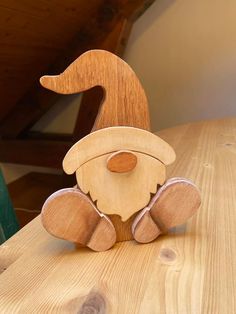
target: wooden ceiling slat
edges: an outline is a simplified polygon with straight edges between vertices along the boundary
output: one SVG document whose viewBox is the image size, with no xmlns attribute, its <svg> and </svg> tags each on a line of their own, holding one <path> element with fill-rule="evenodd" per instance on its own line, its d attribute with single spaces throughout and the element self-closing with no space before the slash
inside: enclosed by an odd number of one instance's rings
<svg viewBox="0 0 236 314">
<path fill-rule="evenodd" d="M 16 77 L 15 82 L 11 81 L 6 81 L 4 85 L 0 84 L 1 103 L 5 105 L 0 106 L 0 120 L 6 116 L 19 100 L 39 77 L 49 66 L 56 58 L 65 53 L 67 47 L 73 39 L 78 31 L 87 21 L 89 15 L 97 12 L 103 0 L 83 1 L 74 0 L 66 1 L 33 1 L 29 0 L 21 1 L 16 0 L 6 1 L 0 0 L 0 77 L 3 82 L 5 74 Z M 12 90 L 14 87 L 14 97 L 8 97 L 7 90 Z"/>
<path fill-rule="evenodd" d="M 104 1 L 102 0 L 93 0 L 89 1 L 79 0 L 49 0 L 51 1 L 41 0 L 34 1 L 30 0 L 20 0 L 22 1 L 14 0 L 0 0 L 0 10 L 9 10 L 12 14 L 20 16 L 28 16 L 29 18 L 33 18 L 43 20 L 41 19 L 49 18 L 56 15 L 66 15 L 71 18 L 75 18 L 78 13 L 82 12 L 90 14 L 96 7 Z"/>
<path fill-rule="evenodd" d="M 74 39 L 66 46 L 67 48 L 63 55 L 59 54 L 55 56 L 54 60 L 49 59 L 49 63 L 37 62 L 34 67 L 35 74 L 34 77 L 34 81 L 32 82 L 32 74 L 28 74 L 25 72 L 26 77 L 25 80 L 33 83 L 44 73 L 59 73 L 64 69 L 83 52 L 89 49 L 101 47 L 101 43 L 106 39 L 107 35 L 111 33 L 116 24 L 120 19 L 122 14 L 129 15 L 132 19 L 132 11 L 134 15 L 154 0 L 150 1 L 139 0 L 133 1 L 123 0 L 109 1 L 103 0 L 105 1 L 94 1 L 101 6 L 97 6 L 94 10 L 97 13 L 89 17 L 89 22 L 80 27 L 74 35 Z M 38 87 L 38 83 L 32 87 L 29 96 L 36 92 L 36 96 L 25 97 L 20 100 L 17 105 L 12 105 L 14 109 L 8 117 L 2 123 L 0 127 L 0 133 L 3 136 L 12 138 L 16 137 L 19 133 L 43 115 L 46 109 L 51 107 L 53 103 L 53 96 L 50 96 L 51 101 L 43 110 L 37 95 L 46 94 L 41 87 Z M 28 115 L 26 119 L 22 119 L 22 110 L 26 112 Z M 22 96 L 22 90 L 19 84 L 19 97 Z M 32 119 L 30 120 L 29 112 L 31 112 Z M 11 105 L 5 98 L 5 103 Z M 51 64 L 50 68 L 48 68 L 48 64 Z"/>
<path fill-rule="evenodd" d="M 106 49 L 119 54 L 123 49 L 133 22 L 155 0 L 95 0 L 91 1 L 77 0 L 39 0 L 35 1 L 29 0 L 0 0 L 0 94 L 1 98 L 0 111 L 0 138 L 13 139 L 0 141 L 0 160 L 4 161 L 55 167 L 48 158 L 43 156 L 43 152 L 55 154 L 60 161 L 69 144 L 62 141 L 60 146 L 59 142 L 23 140 L 25 133 L 46 111 L 52 107 L 59 96 L 42 88 L 39 84 L 39 77 L 44 74 L 57 74 L 62 71 L 81 54 L 89 49 L 100 48 Z M 84 113 L 78 117 L 74 138 L 80 136 L 78 129 L 82 127 L 79 121 L 88 115 L 89 105 Z M 16 145 L 22 153 L 16 157 L 12 146 Z M 126 31 L 122 30 L 124 20 L 128 24 Z M 60 167 L 60 163 L 56 161 L 56 165 Z M 86 107 L 85 98 L 83 107 Z M 19 140 L 12 140 L 21 137 Z M 37 157 L 37 153 L 42 156 Z"/>
</svg>

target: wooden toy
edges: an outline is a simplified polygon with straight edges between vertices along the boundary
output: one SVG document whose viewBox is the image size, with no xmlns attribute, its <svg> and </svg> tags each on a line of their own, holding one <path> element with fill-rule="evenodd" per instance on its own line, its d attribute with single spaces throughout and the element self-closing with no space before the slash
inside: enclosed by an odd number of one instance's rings
<svg viewBox="0 0 236 314">
<path fill-rule="evenodd" d="M 199 191 L 193 183 L 183 178 L 174 178 L 166 181 L 166 166 L 174 162 L 175 158 L 175 153 L 171 146 L 163 140 L 150 132 L 149 112 L 145 93 L 137 77 L 130 67 L 122 60 L 109 52 L 101 50 L 92 50 L 83 54 L 58 76 L 43 76 L 40 81 L 44 87 L 61 94 L 69 94 L 81 92 L 96 86 L 101 86 L 104 90 L 104 98 L 91 133 L 83 138 L 73 145 L 66 155 L 63 161 L 63 169 L 68 174 L 76 173 L 77 187 L 57 191 L 46 200 L 42 210 L 42 222 L 47 231 L 57 237 L 87 246 L 96 251 L 103 251 L 112 247 L 116 242 L 134 239 L 138 242 L 145 243 L 152 241 L 172 227 L 183 223 L 196 212 L 201 203 Z"/>
</svg>

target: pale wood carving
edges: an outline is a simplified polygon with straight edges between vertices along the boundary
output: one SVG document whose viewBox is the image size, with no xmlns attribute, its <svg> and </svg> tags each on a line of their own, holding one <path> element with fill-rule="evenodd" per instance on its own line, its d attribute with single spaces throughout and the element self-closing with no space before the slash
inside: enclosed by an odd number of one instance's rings
<svg viewBox="0 0 236 314">
<path fill-rule="evenodd" d="M 175 159 L 175 153 L 171 146 L 163 140 L 149 132 L 150 126 L 147 100 L 143 89 L 134 72 L 125 62 L 109 52 L 98 50 L 92 50 L 82 55 L 75 61 L 62 73 L 56 76 L 43 76 L 40 81 L 43 86 L 56 92 L 64 94 L 78 93 L 96 86 L 101 86 L 104 90 L 104 98 L 99 110 L 92 132 L 73 145 L 66 155 L 63 161 L 63 169 L 68 174 L 76 173 L 77 183 L 81 192 L 73 194 L 79 204 L 79 210 L 70 210 L 73 205 L 64 192 L 57 194 L 45 204 L 43 215 L 44 226 L 54 235 L 88 246 L 97 251 L 107 249 L 113 245 L 115 241 L 122 241 L 134 238 L 139 242 L 149 242 L 162 233 L 173 224 L 177 224 L 191 216 L 196 209 L 198 204 L 192 209 L 193 200 L 190 196 L 196 192 L 191 184 L 183 185 L 183 181 L 168 182 L 163 189 L 157 190 L 166 181 L 166 171 L 165 166 L 171 164 Z M 75 213 L 76 220 L 69 220 L 67 225 L 63 227 L 65 212 Z M 80 231 L 76 232 L 76 222 L 81 214 Z M 180 214 L 175 210 L 180 201 L 183 210 Z M 187 202 L 182 202 L 187 192 Z M 54 214 L 58 216 L 54 222 L 53 218 Z M 163 211 L 165 207 L 165 201 L 168 209 Z M 57 204 L 61 210 L 56 210 Z M 85 212 L 81 211 L 84 205 Z M 91 219 L 95 221 L 85 222 Z M 107 235 L 102 235 L 103 231 Z M 104 243 L 95 243 L 101 241 Z"/>
<path fill-rule="evenodd" d="M 157 136 L 145 130 L 132 127 L 121 127 L 111 127 L 99 130 L 89 134 L 73 145 L 66 155 L 63 161 L 63 169 L 68 175 L 73 173 L 84 164 L 93 159 L 105 154 L 119 151 L 124 149 L 149 155 L 159 160 L 166 165 L 171 164 L 175 159 L 175 153 L 170 145 Z"/>
<path fill-rule="evenodd" d="M 152 157 L 141 153 L 136 153 L 137 159 L 137 165 L 131 172 L 123 173 L 115 173 L 108 170 L 106 166 L 107 159 L 113 155 L 107 154 L 89 161 L 79 168 L 76 172 L 76 176 L 79 188 L 86 194 L 89 194 L 99 210 L 104 213 L 110 215 L 114 214 L 118 215 L 125 221 L 136 212 L 145 207 L 150 202 L 151 194 L 155 194 L 157 190 L 157 185 L 161 185 L 164 183 L 166 176 L 166 170 L 164 164 Z"/>
<path fill-rule="evenodd" d="M 107 169 L 112 172 L 121 173 L 125 173 L 131 171 L 136 167 L 137 163 L 137 158 L 136 154 L 131 152 L 132 151 L 119 151 L 117 152 L 112 154 L 108 157 L 107 162 Z"/>
</svg>

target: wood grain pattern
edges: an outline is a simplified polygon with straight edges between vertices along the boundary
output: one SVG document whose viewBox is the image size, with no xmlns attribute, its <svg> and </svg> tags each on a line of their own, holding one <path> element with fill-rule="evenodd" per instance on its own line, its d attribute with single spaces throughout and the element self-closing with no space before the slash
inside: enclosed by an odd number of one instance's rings
<svg viewBox="0 0 236 314">
<path fill-rule="evenodd" d="M 97 86 L 102 86 L 105 91 L 104 100 L 99 110 L 95 123 L 94 130 L 114 126 L 133 126 L 138 128 L 150 130 L 150 122 L 147 99 L 144 91 L 136 75 L 126 62 L 109 52 L 104 50 L 90 50 L 82 55 L 77 59 L 61 74 L 57 76 L 44 76 L 39 80 L 44 87 L 61 94 L 71 94 L 81 92 Z"/>
<path fill-rule="evenodd" d="M 141 243 L 147 243 L 157 238 L 160 234 L 165 233 L 171 228 L 185 223 L 190 217 L 194 215 L 200 206 L 201 202 L 200 194 L 198 189 L 191 181 L 184 178 L 171 178 L 161 187 L 146 208 L 136 217 L 132 227 L 132 232 L 135 240 Z"/>
<path fill-rule="evenodd" d="M 82 53 L 90 49 L 102 47 L 107 48 L 106 42 L 109 37 L 113 37 L 114 29 L 118 27 L 121 20 L 127 20 L 132 24 L 154 0 L 138 0 L 134 1 L 124 0 L 120 1 L 112 0 L 95 0 L 91 1 L 75 0 L 55 0 L 47 2 L 40 0 L 33 4 L 31 0 L 26 0 L 20 3 L 16 0 L 7 1 L 1 0 L 0 5 L 1 9 L 0 14 L 1 39 L 0 72 L 1 80 L 0 91 L 2 102 L 0 109 L 0 132 L 2 136 L 14 138 L 22 132 L 31 127 L 55 102 L 55 94 L 46 92 L 38 83 L 38 78 L 44 73 L 59 73 L 63 70 Z M 111 47 L 115 49 L 116 42 L 111 38 Z"/>
<path fill-rule="evenodd" d="M 171 164 L 175 159 L 175 153 L 172 147 L 166 142 L 159 137 L 147 131 L 132 127 L 121 127 L 117 126 L 115 127 L 111 127 L 99 130 L 88 135 L 73 145 L 67 153 L 63 161 L 63 169 L 68 175 L 73 173 L 84 164 L 93 159 L 106 154 L 116 152 L 124 149 L 149 155 L 159 160 L 166 165 Z"/>
<path fill-rule="evenodd" d="M 96 206 L 102 213 L 111 215 L 115 214 L 120 216 L 123 222 L 125 221 L 136 212 L 144 208 L 149 202 L 151 198 L 151 194 L 155 194 L 157 190 L 157 186 L 164 184 L 166 177 L 166 167 L 159 161 L 147 155 L 140 153 L 136 153 L 137 158 L 138 160 L 137 165 L 133 171 L 125 173 L 118 173 L 110 172 L 105 165 L 107 160 L 112 154 L 107 154 L 94 159 L 86 163 L 77 170 L 76 173 L 77 182 L 79 187 L 85 194 L 89 194 L 93 202 L 96 202 Z"/>
<path fill-rule="evenodd" d="M 79 111 L 73 134 L 74 143 L 83 137 L 90 133 L 94 125 L 97 114 L 101 103 L 102 103 L 104 90 L 99 86 L 97 86 L 83 93 L 83 96 L 80 104 Z M 104 41 L 99 45 L 99 48 L 105 50 L 109 51 L 117 55 L 117 56 L 121 56 L 123 53 L 129 37 L 132 27 L 133 23 L 125 18 L 121 18 L 116 25 L 106 37 Z"/>
<path fill-rule="evenodd" d="M 165 179 L 165 171 L 162 163 L 169 164 L 175 160 L 175 154 L 172 148 L 159 138 L 147 131 L 150 127 L 148 106 L 145 93 L 137 77 L 131 68 L 124 61 L 108 51 L 100 50 L 91 50 L 78 57 L 62 74 L 55 76 L 44 76 L 39 80 L 44 87 L 61 94 L 72 94 L 100 86 L 104 89 L 104 98 L 97 115 L 92 133 L 84 137 L 69 150 L 63 161 L 63 170 L 70 175 L 76 171 L 78 186 L 85 194 L 89 194 L 99 210 L 103 213 L 113 215 L 119 215 L 122 221 L 126 221 L 131 216 L 149 203 L 151 193 L 156 193 L 157 185 L 163 183 Z M 137 152 L 142 152 L 143 156 L 139 154 L 139 164 L 136 170 L 128 175 L 117 175 L 109 173 L 105 167 L 105 154 L 112 153 L 125 149 Z M 157 159 L 155 162 L 149 155 Z"/>
<path fill-rule="evenodd" d="M 100 213 L 86 195 L 82 194 L 77 188 L 68 188 L 67 189 L 63 189 L 56 192 L 49 197 L 44 204 L 41 215 L 43 225 L 49 233 L 56 237 L 87 246 L 95 251 L 104 251 L 113 246 L 116 240 L 115 228 L 108 218 Z"/>
<path fill-rule="evenodd" d="M 119 242 L 124 241 L 133 240 L 132 227 L 132 223 L 133 225 L 134 218 L 137 214 L 138 213 L 134 213 L 128 220 L 124 221 L 122 221 L 120 216 L 112 214 L 113 215 L 108 215 L 109 218 L 113 224 L 115 228 L 116 232 L 116 241 Z"/>
<path fill-rule="evenodd" d="M 155 241 L 149 244 L 139 245 L 132 241 L 117 243 L 110 251 L 98 253 L 91 252 L 85 248 L 76 250 L 73 244 L 52 237 L 45 231 L 37 218 L 0 247 L 0 265 L 3 272 L 0 276 L 0 313 L 77 313 L 93 293 L 97 293 L 104 298 L 107 313 L 150 313 L 171 314 L 175 313 L 188 314 L 232 314 L 236 312 L 236 299 L 234 279 L 236 275 L 236 235 L 235 231 L 236 219 L 235 207 L 236 201 L 235 189 L 236 177 L 236 118 L 188 124 L 162 131 L 157 134 L 173 146 L 177 153 L 177 162 L 167 168 L 168 177 L 186 177 L 192 180 L 201 188 L 202 205 L 196 216 L 190 219 L 186 226 L 173 229 L 170 235 L 161 236 Z"/>
<path fill-rule="evenodd" d="M 136 167 L 137 163 L 137 157 L 134 152 L 133 154 L 131 151 L 119 151 L 115 153 L 114 153 L 108 157 L 107 162 L 107 169 L 112 172 L 121 173 L 125 173 L 131 171 Z"/>
<path fill-rule="evenodd" d="M 83 25 L 87 23 L 89 16 L 96 16 L 103 5 L 104 0 L 95 0 L 93 4 L 75 0 L 70 0 L 66 4 L 59 0 L 46 3 L 41 0 L 32 5 L 31 1 L 27 0 L 20 4 L 16 0 L 8 1 L 1 0 L 0 24 L 2 33 L 0 44 L 2 53 L 0 58 L 1 70 L 1 76 L 3 80 L 1 87 L 2 100 L 5 105 L 1 106 L 0 115 L 0 119 L 13 108 L 17 101 L 29 90 L 36 78 L 40 76 L 55 60 L 56 56 L 63 56 L 65 47 L 71 43 L 76 35 L 79 37 L 79 31 Z M 32 111 L 35 111 L 36 106 L 31 105 Z M 22 78 L 22 73 L 26 74 Z M 38 110 L 43 108 L 39 106 Z"/>
<path fill-rule="evenodd" d="M 132 226 L 132 231 L 133 237 L 137 242 L 142 243 L 148 243 L 154 240 L 160 235 L 164 233 L 163 230 L 156 221 L 154 221 L 150 213 L 150 208 L 146 207 L 139 214 L 134 220 Z"/>
</svg>

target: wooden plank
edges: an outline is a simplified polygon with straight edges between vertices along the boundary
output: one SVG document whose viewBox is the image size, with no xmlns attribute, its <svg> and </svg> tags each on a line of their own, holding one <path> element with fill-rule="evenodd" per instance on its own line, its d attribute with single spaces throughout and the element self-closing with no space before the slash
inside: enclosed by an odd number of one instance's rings
<svg viewBox="0 0 236 314">
<path fill-rule="evenodd" d="M 235 231 L 236 219 L 235 207 L 236 201 L 235 191 L 236 173 L 235 135 L 236 118 L 216 121 L 202 122 L 185 125 L 159 132 L 158 134 L 172 145 L 177 153 L 177 162 L 168 168 L 168 176 L 182 176 L 191 179 L 200 187 L 202 198 L 202 206 L 196 215 L 183 227 L 172 230 L 171 234 L 161 237 L 152 243 L 141 246 L 132 241 L 116 244 L 114 248 L 106 252 L 96 253 L 81 248 L 75 249 L 73 244 L 52 237 L 44 231 L 38 218 L 3 245 L 0 254 L 1 266 L 7 268 L 0 276 L 0 312 L 7 313 L 48 313 L 78 313 L 87 308 L 108 313 L 172 313 L 205 314 L 213 313 L 220 314 L 236 313 L 236 298 L 234 280 L 236 273 L 236 235 Z"/>
<path fill-rule="evenodd" d="M 69 149 L 73 143 L 68 142 L 39 140 L 0 140 L 0 162 L 6 162 L 20 164 L 32 165 L 39 166 L 48 167 L 61 169 L 62 165 L 62 161 L 66 153 Z"/>
<path fill-rule="evenodd" d="M 72 142 L 72 135 L 67 133 L 57 133 L 49 132 L 51 133 L 36 131 L 30 131 L 25 134 L 25 139 L 38 140 L 56 141 L 68 142 Z"/>
<path fill-rule="evenodd" d="M 33 247 L 33 242 L 37 243 L 37 246 L 41 242 L 44 234 L 44 240 L 52 237 L 47 232 L 43 227 L 40 221 L 40 215 L 32 221 L 23 228 L 2 245 L 0 247 L 0 273 L 4 272 L 10 265 L 17 261 L 17 259 L 24 255 L 28 251 Z M 4 290 L 0 289 L 2 293 L 2 291 Z"/>
<path fill-rule="evenodd" d="M 100 17 L 99 12 L 104 4 L 104 0 L 96 0 L 87 2 L 75 0 L 70 0 L 66 2 L 59 0 L 51 1 L 47 3 L 41 0 L 34 4 L 29 0 L 24 1 L 20 6 L 17 0 L 8 1 L 0 0 L 0 26 L 1 38 L 0 43 L 1 47 L 0 64 L 0 73 L 2 78 L 0 88 L 2 104 L 0 111 L 0 120 L 2 120 L 11 110 L 19 99 L 22 98 L 40 76 L 55 60 L 55 59 L 64 55 L 67 48 L 89 19 L 97 16 Z"/>
<path fill-rule="evenodd" d="M 36 82 L 34 87 L 26 96 L 19 100 L 16 106 L 9 114 L 5 116 L 1 123 L 0 128 L 0 133 L 4 139 L 5 138 L 14 139 L 23 132 L 27 130 L 32 127 L 42 115 L 46 113 L 49 108 L 59 99 L 59 95 L 56 94 L 44 89 L 40 86 L 39 82 Z"/>
<path fill-rule="evenodd" d="M 154 1 L 141 0 L 133 1 L 123 0 L 118 2 L 115 0 L 110 1 L 100 0 L 87 2 L 72 0 L 65 2 L 58 0 L 45 4 L 41 1 L 35 6 L 26 1 L 25 6 L 19 8 L 16 0 L 10 5 L 18 7 L 15 11 L 11 7 L 9 15 L 4 18 L 4 22 L 9 17 L 9 22 L 5 25 L 14 25 L 13 30 L 13 37 L 18 39 L 16 43 L 14 40 L 14 46 L 20 45 L 17 48 L 19 57 L 11 56 L 9 60 L 2 63 L 11 64 L 11 68 L 3 69 L 4 74 L 10 77 L 6 80 L 2 89 L 2 93 L 7 96 L 2 99 L 3 107 L 0 112 L 0 121 L 1 119 L 0 133 L 3 137 L 14 138 L 27 129 L 49 109 L 56 102 L 56 96 L 52 93 L 47 93 L 45 98 L 45 92 L 42 88 L 38 86 L 38 80 L 41 75 L 45 73 L 59 73 L 63 70 L 82 53 L 90 49 L 102 47 L 103 43 L 105 48 L 107 44 L 107 35 L 111 33 L 111 42 L 114 43 L 113 34 L 122 17 L 126 19 L 133 18 L 133 13 L 137 17 L 135 12 L 140 12 Z M 9 47 L 9 54 L 16 50 L 12 48 L 13 43 L 9 41 L 9 46 L 5 43 L 5 46 Z M 27 14 L 27 19 L 19 18 L 18 10 L 23 14 Z M 26 53 L 22 46 L 26 41 L 29 46 Z M 6 34 L 4 38 L 11 38 L 5 29 Z M 35 14 L 36 6 L 41 13 Z M 28 13 L 32 7 L 32 16 Z M 29 28 L 34 29 L 34 32 L 28 30 Z"/>
<path fill-rule="evenodd" d="M 8 138 L 14 138 L 22 132 L 28 129 L 41 117 L 45 114 L 50 107 L 59 99 L 60 95 L 57 94 L 45 89 L 40 86 L 39 82 L 36 82 L 34 87 L 30 92 L 17 103 L 17 107 L 3 120 L 0 126 L 0 134 Z M 84 93 L 80 106 L 79 113 L 74 132 L 74 141 L 76 141 L 89 133 L 93 126 L 103 95 L 102 88 L 96 87 Z M 108 50 L 120 55 L 124 50 L 126 41 L 131 29 L 131 25 L 127 20 L 121 19 L 104 39 L 101 43 L 91 44 L 90 48 L 98 48 Z M 64 68 L 63 64 L 60 69 L 61 70 L 65 69 Z M 59 69 L 53 69 L 58 73 Z M 54 70 L 51 69 L 48 71 L 52 72 Z"/>
</svg>

